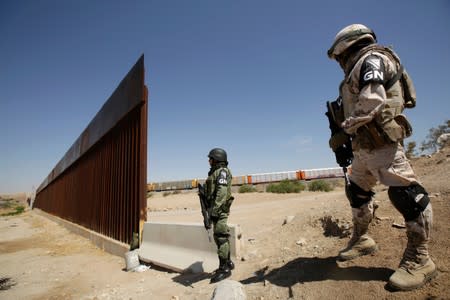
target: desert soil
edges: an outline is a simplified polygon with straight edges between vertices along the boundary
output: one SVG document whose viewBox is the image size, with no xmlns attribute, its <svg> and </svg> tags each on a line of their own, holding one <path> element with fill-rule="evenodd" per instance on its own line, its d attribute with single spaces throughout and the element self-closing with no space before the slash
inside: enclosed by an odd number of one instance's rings
<svg viewBox="0 0 450 300">
<path fill-rule="evenodd" d="M 413 158 L 411 162 L 417 174 L 430 194 L 434 212 L 434 222 L 430 247 L 431 256 L 438 268 L 438 276 L 419 290 L 407 292 L 391 292 L 386 286 L 387 280 L 397 267 L 406 245 L 406 235 L 402 217 L 389 202 L 385 187 L 378 185 L 375 200 L 379 207 L 376 211 L 376 218 L 370 227 L 370 233 L 380 246 L 376 253 L 347 262 L 336 262 L 336 254 L 350 240 L 346 234 L 351 230 L 351 215 L 349 206 L 342 187 L 342 182 L 331 192 L 302 192 L 298 194 L 234 193 L 236 199 L 231 210 L 230 223 L 241 225 L 243 246 L 241 257 L 235 259 L 236 268 L 230 279 L 241 282 L 249 299 L 450 299 L 450 184 L 450 147 L 430 157 Z M 209 274 L 181 274 L 154 266 L 144 272 L 126 272 L 124 258 L 109 254 L 95 247 L 90 241 L 70 232 L 28 208 L 24 214 L 0 217 L 0 299 L 210 299 L 216 284 L 209 284 Z M 153 221 L 202 222 L 196 192 L 185 192 L 165 197 L 159 192 L 148 199 L 148 219 Z M 295 217 L 289 222 L 285 222 L 287 216 Z"/>
</svg>

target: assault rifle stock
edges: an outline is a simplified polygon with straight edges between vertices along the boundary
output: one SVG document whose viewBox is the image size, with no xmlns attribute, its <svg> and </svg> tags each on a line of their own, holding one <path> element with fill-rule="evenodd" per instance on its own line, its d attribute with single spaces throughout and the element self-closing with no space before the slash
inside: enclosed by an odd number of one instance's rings
<svg viewBox="0 0 450 300">
<path fill-rule="evenodd" d="M 198 193 L 201 207 L 201 211 L 202 213 L 204 226 L 207 231 L 208 235 L 209 242 L 211 242 L 210 230 L 211 228 L 211 216 L 210 211 L 205 192 L 205 189 L 203 185 L 199 184 L 198 185 Z"/>
</svg>

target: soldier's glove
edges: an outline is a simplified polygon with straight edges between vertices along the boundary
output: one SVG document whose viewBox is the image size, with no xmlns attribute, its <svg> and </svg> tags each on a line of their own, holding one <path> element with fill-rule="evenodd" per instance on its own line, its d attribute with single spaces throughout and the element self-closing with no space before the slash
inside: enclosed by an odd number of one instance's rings
<svg viewBox="0 0 450 300">
<path fill-rule="evenodd" d="M 336 157 L 336 161 L 340 167 L 345 168 L 343 167 L 348 167 L 352 162 L 353 158 L 353 154 L 351 146 L 351 143 L 349 147 L 349 143 L 347 143 L 337 148 L 334 152 Z"/>
<path fill-rule="evenodd" d="M 206 230 L 208 230 L 212 228 L 211 221 L 210 222 L 206 222 L 206 224 L 204 221 L 204 226 Z"/>
<path fill-rule="evenodd" d="M 352 163 L 353 157 L 351 142 L 350 136 L 341 129 L 333 135 L 332 135 L 329 141 L 329 145 L 332 149 L 335 154 L 338 165 L 342 167 L 348 167 Z"/>
</svg>

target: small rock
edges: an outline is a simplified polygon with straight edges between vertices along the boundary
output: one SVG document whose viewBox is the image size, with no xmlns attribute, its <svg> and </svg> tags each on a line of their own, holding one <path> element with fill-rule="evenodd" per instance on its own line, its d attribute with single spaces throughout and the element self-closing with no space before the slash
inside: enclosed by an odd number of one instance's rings
<svg viewBox="0 0 450 300">
<path fill-rule="evenodd" d="M 406 228 L 405 224 L 394 223 L 393 222 L 392 227 L 399 228 Z"/>
<path fill-rule="evenodd" d="M 226 279 L 218 283 L 215 289 L 214 290 L 211 300 L 245 300 L 247 299 L 244 287 L 240 282 L 235 281 Z"/>
<path fill-rule="evenodd" d="M 284 220 L 282 225 L 285 225 L 290 223 L 295 218 L 296 217 L 291 215 L 290 216 L 286 216 Z"/>
<path fill-rule="evenodd" d="M 297 245 L 301 246 L 305 246 L 306 244 L 306 240 L 302 238 L 303 239 L 300 239 L 297 241 L 296 242 Z"/>
</svg>

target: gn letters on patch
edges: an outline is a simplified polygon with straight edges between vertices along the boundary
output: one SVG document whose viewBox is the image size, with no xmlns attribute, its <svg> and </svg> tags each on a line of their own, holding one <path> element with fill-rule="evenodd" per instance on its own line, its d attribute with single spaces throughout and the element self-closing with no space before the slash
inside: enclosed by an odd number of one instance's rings
<svg viewBox="0 0 450 300">
<path fill-rule="evenodd" d="M 223 185 L 227 185 L 228 183 L 227 179 L 227 175 L 226 171 L 222 170 L 221 172 L 220 170 L 220 173 L 218 177 L 218 184 Z"/>
<path fill-rule="evenodd" d="M 373 55 L 369 55 L 365 60 L 363 64 L 361 69 L 362 77 L 362 86 L 371 82 L 377 83 L 381 83 L 381 85 L 384 81 L 384 65 L 381 59 L 380 58 Z"/>
<path fill-rule="evenodd" d="M 370 80 L 374 79 L 374 81 L 383 81 L 384 79 L 384 74 L 382 72 L 375 70 L 371 71 L 370 71 L 364 74 L 364 81 L 372 81 Z"/>
</svg>

